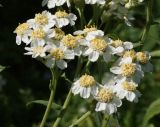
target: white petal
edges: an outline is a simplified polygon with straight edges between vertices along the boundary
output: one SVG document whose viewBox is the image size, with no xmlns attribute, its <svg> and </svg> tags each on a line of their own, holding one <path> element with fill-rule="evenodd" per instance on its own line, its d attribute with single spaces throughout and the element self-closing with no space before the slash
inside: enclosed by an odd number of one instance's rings
<svg viewBox="0 0 160 127">
<path fill-rule="evenodd" d="M 89 48 L 85 51 L 84 51 L 83 55 L 86 56 L 87 56 L 93 52 L 94 51 L 90 48 Z"/>
<path fill-rule="evenodd" d="M 89 98 L 91 92 L 91 88 L 87 88 L 83 87 L 82 91 L 80 91 L 80 96 L 83 98 Z"/>
<path fill-rule="evenodd" d="M 21 36 L 16 36 L 16 44 L 19 45 L 20 45 L 22 40 L 20 39 L 22 39 Z"/>
<path fill-rule="evenodd" d="M 75 95 L 79 93 L 80 91 L 80 85 L 78 84 L 74 84 L 72 88 L 72 93 Z"/>
<path fill-rule="evenodd" d="M 117 66 L 110 68 L 110 71 L 115 74 L 121 74 L 122 72 L 121 68 L 119 67 L 115 67 Z"/>
<path fill-rule="evenodd" d="M 106 105 L 108 104 L 102 102 L 98 102 L 96 105 L 96 107 L 95 111 L 104 111 L 106 109 Z"/>
<path fill-rule="evenodd" d="M 56 61 L 56 65 L 61 69 L 63 70 L 63 69 L 67 68 L 67 62 L 66 62 L 63 60 L 58 60 L 60 61 Z"/>
<path fill-rule="evenodd" d="M 124 48 L 127 49 L 132 49 L 133 48 L 133 44 L 130 42 L 124 42 Z"/>
<path fill-rule="evenodd" d="M 126 98 L 127 100 L 132 102 L 135 98 L 136 96 L 134 92 L 128 92 L 126 96 Z"/>
<path fill-rule="evenodd" d="M 112 104 L 108 104 L 107 106 L 109 110 L 108 114 L 109 112 L 109 115 L 112 114 L 117 111 L 117 110 L 116 106 Z"/>
<path fill-rule="evenodd" d="M 55 64 L 55 60 L 51 59 L 47 59 L 49 60 L 46 60 L 45 65 L 50 68 L 52 68 Z"/>
<path fill-rule="evenodd" d="M 120 107 L 122 105 L 122 101 L 118 98 L 116 96 L 113 100 L 113 103 L 118 107 Z"/>
<path fill-rule="evenodd" d="M 65 53 L 65 59 L 74 59 L 74 52 L 69 50 L 66 50 Z"/>
<path fill-rule="evenodd" d="M 95 51 L 94 51 L 90 54 L 89 55 L 89 60 L 93 62 L 97 61 L 99 57 L 99 53 Z"/>
</svg>

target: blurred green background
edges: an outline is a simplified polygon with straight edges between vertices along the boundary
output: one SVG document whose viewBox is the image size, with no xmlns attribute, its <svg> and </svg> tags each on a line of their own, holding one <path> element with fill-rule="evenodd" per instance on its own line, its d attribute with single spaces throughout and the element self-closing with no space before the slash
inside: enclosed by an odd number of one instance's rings
<svg viewBox="0 0 160 127">
<path fill-rule="evenodd" d="M 36 127 L 41 120 L 45 109 L 45 107 L 40 105 L 33 105 L 28 107 L 26 106 L 27 102 L 39 99 L 47 100 L 49 96 L 50 92 L 48 86 L 51 75 L 49 70 L 39 62 L 29 56 L 24 56 L 24 45 L 18 46 L 16 45 L 15 40 L 16 35 L 13 32 L 19 23 L 25 22 L 26 20 L 34 17 L 34 14 L 43 11 L 47 7 L 41 8 L 41 0 L 2 0 L 0 4 L 4 5 L 0 9 L 0 64 L 7 67 L 4 71 L 0 73 L 0 127 Z M 123 127 L 142 127 L 142 123 L 144 119 L 147 110 L 152 102 L 160 98 L 160 54 L 157 54 L 157 57 L 153 57 L 151 62 L 153 63 L 154 68 L 153 73 L 144 75 L 145 77 L 140 85 L 140 89 L 143 94 L 138 104 L 124 102 L 123 106 L 119 110 L 118 116 L 119 124 Z M 114 21 L 109 31 L 106 32 L 117 34 L 122 40 L 126 40 L 135 42 L 139 41 L 140 36 L 144 26 L 145 26 L 145 10 L 143 6 L 138 6 L 140 7 L 135 8 L 134 16 L 137 20 L 132 21 L 133 26 L 129 27 L 121 23 L 120 25 L 114 27 Z M 160 0 L 154 0 L 153 5 L 153 19 L 149 33 L 144 43 L 139 49 L 150 51 L 160 50 L 160 9 Z M 72 120 L 76 119 L 75 115 L 79 114 L 78 116 L 87 110 L 88 108 L 87 102 L 83 100 L 77 96 L 72 99 L 70 107 L 62 121 L 61 126 L 64 127 L 68 124 L 67 121 L 72 118 Z M 56 94 L 56 103 L 62 104 L 66 94 L 68 90 L 69 85 L 62 79 L 60 79 L 58 90 Z M 149 127 L 160 127 L 160 115 L 157 114 L 160 112 L 160 103 L 157 107 L 155 115 L 149 120 Z M 86 123 L 81 125 L 84 127 L 99 127 L 98 120 L 93 123 L 93 118 L 89 117 Z M 53 111 L 53 112 L 48 121 L 52 121 L 55 116 Z"/>
</svg>

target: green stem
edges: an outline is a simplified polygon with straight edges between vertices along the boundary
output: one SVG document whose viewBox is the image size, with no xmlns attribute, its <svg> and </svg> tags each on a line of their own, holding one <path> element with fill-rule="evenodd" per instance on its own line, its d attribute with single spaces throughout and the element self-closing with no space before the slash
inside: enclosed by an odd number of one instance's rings
<svg viewBox="0 0 160 127">
<path fill-rule="evenodd" d="M 64 113 L 66 110 L 71 100 L 72 94 L 71 88 L 70 90 L 63 105 L 62 108 L 62 109 L 59 115 L 56 120 L 52 126 L 53 127 L 58 127 L 58 125 L 59 125 Z M 76 69 L 74 79 L 78 77 L 79 76 L 79 72 L 82 66 L 82 58 L 80 57 L 79 56 Z"/>
<path fill-rule="evenodd" d="M 45 111 L 45 113 L 41 122 L 40 127 L 44 127 L 45 124 L 48 116 L 51 109 L 52 103 L 54 99 L 56 88 L 57 84 L 57 80 L 52 70 L 51 69 L 52 75 L 52 80 L 50 85 L 52 86 L 50 86 L 51 90 L 50 96 L 47 107 Z"/>
<path fill-rule="evenodd" d="M 110 116 L 104 114 L 103 118 L 102 125 L 101 127 L 108 127 L 108 123 L 109 123 Z"/>
<path fill-rule="evenodd" d="M 148 0 L 147 2 L 146 11 L 146 24 L 141 37 L 141 42 L 143 43 L 145 40 L 149 31 L 152 17 L 152 5 L 153 1 L 152 0 Z"/>
<path fill-rule="evenodd" d="M 74 127 L 78 125 L 82 122 L 89 116 L 91 115 L 91 111 L 86 112 L 84 115 L 83 115 L 76 121 L 71 125 L 68 127 Z"/>
<path fill-rule="evenodd" d="M 59 124 L 62 118 L 62 112 L 66 110 L 66 108 L 67 108 L 72 96 L 72 93 L 71 88 L 70 90 L 65 101 L 60 114 L 57 118 L 55 122 L 52 127 L 58 127 Z"/>
</svg>

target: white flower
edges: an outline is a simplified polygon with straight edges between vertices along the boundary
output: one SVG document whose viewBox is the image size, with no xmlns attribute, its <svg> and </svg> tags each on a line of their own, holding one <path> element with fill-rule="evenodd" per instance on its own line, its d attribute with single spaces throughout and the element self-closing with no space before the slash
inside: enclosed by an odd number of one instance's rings
<svg viewBox="0 0 160 127">
<path fill-rule="evenodd" d="M 77 56 L 80 56 L 82 54 L 83 50 L 81 45 L 81 41 L 83 38 L 83 36 L 73 36 L 70 34 L 68 34 L 64 36 L 61 41 L 63 43 L 61 43 L 64 47 L 73 51 L 75 52 L 73 53 Z"/>
<path fill-rule="evenodd" d="M 28 23 L 23 23 L 19 25 L 14 32 L 15 33 L 17 34 L 16 39 L 17 46 L 18 45 L 20 45 L 22 41 L 27 44 L 29 44 L 31 41 L 29 37 L 31 32 L 31 31 L 30 27 Z"/>
<path fill-rule="evenodd" d="M 136 60 L 139 64 L 140 63 L 141 66 L 143 71 L 146 72 L 151 72 L 153 70 L 153 66 L 150 62 L 149 59 L 150 61 L 151 55 L 147 52 L 137 52 L 136 55 Z"/>
<path fill-rule="evenodd" d="M 43 57 L 42 58 L 46 56 L 46 51 L 48 50 L 48 46 L 44 46 L 44 44 L 39 44 L 35 42 L 34 42 L 32 46 L 30 47 L 25 47 L 25 50 L 29 51 L 28 52 L 24 54 L 27 55 L 32 55 L 33 58 L 39 57 Z"/>
<path fill-rule="evenodd" d="M 88 56 L 88 59 L 93 62 L 97 61 L 99 57 L 100 56 L 102 55 L 105 61 L 108 62 L 111 58 L 112 51 L 109 44 L 107 42 L 109 41 L 107 40 L 108 38 L 97 37 L 93 39 L 94 40 L 88 41 L 86 42 L 88 47 L 87 46 L 86 51 L 84 51 L 83 55 L 86 56 Z"/>
<path fill-rule="evenodd" d="M 31 19 L 27 21 L 28 25 L 29 23 L 31 27 L 32 25 L 33 30 L 34 29 L 41 27 L 44 29 L 47 29 L 45 30 L 52 28 L 55 24 L 55 20 L 53 20 L 54 17 L 53 16 L 50 12 L 46 11 L 44 11 L 41 13 L 36 14 L 34 19 Z"/>
<path fill-rule="evenodd" d="M 105 4 L 105 0 L 85 0 L 85 3 L 88 4 L 97 4 L 95 3 L 100 4 Z"/>
<path fill-rule="evenodd" d="M 141 95 L 141 93 L 137 90 L 138 84 L 137 84 L 132 81 L 127 80 L 126 78 L 123 78 L 119 80 L 117 79 L 116 81 L 117 83 L 114 90 L 115 90 L 116 93 L 119 98 L 122 99 L 126 98 L 128 101 L 133 102 L 138 102 L 138 99 Z"/>
<path fill-rule="evenodd" d="M 68 13 L 64 11 L 60 11 L 60 10 L 56 12 L 54 16 L 54 19 L 56 23 L 56 25 L 55 23 L 56 27 L 60 28 L 64 26 L 67 26 L 69 23 L 71 26 L 75 25 L 75 22 L 77 19 L 76 15 L 72 13 Z"/>
<path fill-rule="evenodd" d="M 45 44 L 49 41 L 51 41 L 51 37 L 52 39 L 55 35 L 55 33 L 53 29 L 44 29 L 41 27 L 39 28 L 35 28 L 31 33 L 31 41 L 38 43 L 41 45 Z"/>
<path fill-rule="evenodd" d="M 139 83 L 141 78 L 144 77 L 144 72 L 142 70 L 141 66 L 139 64 L 135 63 L 132 62 L 132 58 L 130 57 L 125 57 L 127 58 L 122 58 L 121 61 L 120 61 L 116 64 L 118 65 L 111 68 L 110 69 L 111 72 L 115 74 L 120 75 L 118 76 L 122 78 L 124 77 L 133 79 L 134 82 Z"/>
<path fill-rule="evenodd" d="M 119 55 L 123 53 L 123 51 L 128 50 L 134 49 L 133 48 L 133 44 L 130 42 L 124 42 L 120 40 L 110 40 L 110 43 L 112 47 L 111 46 L 113 53 L 114 54 L 115 54 Z"/>
<path fill-rule="evenodd" d="M 48 0 L 48 5 L 47 3 L 48 8 L 54 8 L 56 6 L 61 6 L 66 3 L 67 3 L 67 6 L 70 7 L 70 0 Z"/>
<path fill-rule="evenodd" d="M 105 84 L 107 85 L 103 86 L 102 87 L 99 91 L 96 97 L 95 97 L 98 102 L 96 105 L 96 107 L 95 111 L 101 111 L 105 113 L 109 114 L 109 115 L 114 113 L 117 112 L 117 107 L 120 107 L 122 104 L 121 100 L 117 97 L 116 96 L 114 92 L 114 87 L 113 85 L 109 85 Z"/>
<path fill-rule="evenodd" d="M 95 38 L 95 37 L 99 37 L 102 36 L 100 37 L 104 36 L 104 32 L 102 30 L 98 30 L 95 26 L 91 26 L 89 27 L 85 27 L 85 29 L 76 31 L 75 30 L 74 35 L 84 35 L 86 39 L 87 40 L 91 40 Z"/>
<path fill-rule="evenodd" d="M 74 59 L 74 52 L 63 47 L 62 46 L 50 45 L 49 54 L 46 58 L 46 63 L 45 61 L 46 66 L 48 66 L 50 68 L 54 67 L 55 65 L 62 70 L 66 68 L 67 68 L 67 61 L 66 63 L 65 58 L 66 60 L 70 60 Z"/>
<path fill-rule="evenodd" d="M 72 93 L 75 95 L 80 94 L 81 97 L 84 98 L 88 98 L 92 95 L 95 96 L 98 92 L 97 82 L 95 81 L 94 77 L 86 74 L 84 75 L 82 75 L 77 81 L 73 83 L 72 89 Z"/>
</svg>

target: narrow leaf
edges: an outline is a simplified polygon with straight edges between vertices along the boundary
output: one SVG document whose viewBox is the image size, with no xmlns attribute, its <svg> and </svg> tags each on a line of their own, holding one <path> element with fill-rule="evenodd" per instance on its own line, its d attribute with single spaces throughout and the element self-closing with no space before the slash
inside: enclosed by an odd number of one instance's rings
<svg viewBox="0 0 160 127">
<path fill-rule="evenodd" d="M 32 104 L 40 104 L 46 106 L 47 106 L 48 102 L 49 101 L 41 100 L 37 100 L 33 101 L 29 102 L 28 101 L 27 106 L 30 106 Z M 52 103 L 52 109 L 57 110 L 61 110 L 62 108 L 63 107 L 55 103 Z"/>
<path fill-rule="evenodd" d="M 160 114 L 160 99 L 157 100 L 152 103 L 151 104 L 148 109 L 144 117 L 142 127 L 146 127 L 150 119 L 154 117 L 156 115 Z"/>
</svg>

